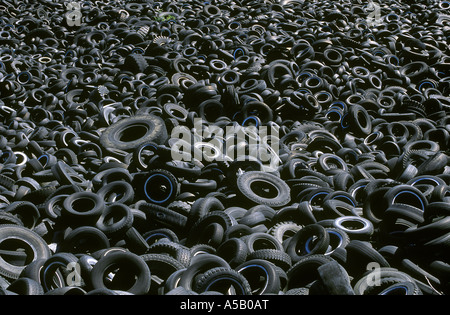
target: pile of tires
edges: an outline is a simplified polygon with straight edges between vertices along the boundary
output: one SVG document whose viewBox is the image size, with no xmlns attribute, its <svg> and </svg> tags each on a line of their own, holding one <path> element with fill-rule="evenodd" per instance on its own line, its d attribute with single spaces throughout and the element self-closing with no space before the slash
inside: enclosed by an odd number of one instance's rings
<svg viewBox="0 0 450 315">
<path fill-rule="evenodd" d="M 0 4 L 0 254 L 0 295 L 174 295 L 178 294 L 293 295 L 441 295 L 450 292 L 450 180 L 449 155 L 450 123 L 450 6 L 448 0 L 390 1 L 370 5 L 360 0 L 319 1 L 280 0 L 144 1 L 90 1 L 74 2 L 6 0 Z"/>
</svg>

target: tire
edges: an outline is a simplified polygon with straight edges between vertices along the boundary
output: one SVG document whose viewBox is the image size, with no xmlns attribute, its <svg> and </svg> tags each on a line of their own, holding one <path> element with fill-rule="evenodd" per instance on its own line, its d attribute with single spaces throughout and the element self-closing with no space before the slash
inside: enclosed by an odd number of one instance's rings
<svg viewBox="0 0 450 315">
<path fill-rule="evenodd" d="M 144 203 L 139 206 L 139 210 L 142 210 L 146 214 L 147 222 L 155 225 L 155 228 L 167 228 L 172 230 L 176 233 L 185 232 L 187 217 L 181 214 L 162 206 L 157 205 L 149 203 Z"/>
<path fill-rule="evenodd" d="M 202 243 L 210 245 L 216 248 L 222 243 L 225 238 L 225 231 L 234 224 L 233 223 L 232 219 L 229 215 L 222 211 L 212 211 L 206 215 L 195 224 L 190 230 L 188 236 L 185 243 L 189 246 L 196 244 Z"/>
<path fill-rule="evenodd" d="M 417 285 L 416 283 L 412 282 L 405 281 L 403 282 L 399 282 L 392 285 L 386 288 L 377 295 L 423 295 L 422 291 L 420 289 Z"/>
<path fill-rule="evenodd" d="M 44 291 L 40 283 L 32 279 L 23 277 L 20 277 L 9 285 L 7 288 L 7 290 L 15 293 L 19 295 L 43 295 Z"/>
<path fill-rule="evenodd" d="M 357 212 L 355 210 L 355 206 L 348 203 L 347 202 L 336 199 L 328 199 L 330 200 L 325 200 L 323 204 L 322 203 L 323 212 L 324 212 L 323 216 L 329 219 L 335 219 L 339 217 L 346 216 L 358 216 Z"/>
<path fill-rule="evenodd" d="M 128 205 L 132 203 L 135 197 L 135 193 L 131 184 L 127 182 L 123 181 L 115 181 L 109 183 L 105 185 L 96 192 L 104 201 L 106 205 L 113 203 L 122 203 Z"/>
<path fill-rule="evenodd" d="M 127 55 L 124 61 L 124 68 L 126 71 L 130 71 L 135 74 L 140 73 L 145 73 L 145 72 L 149 65 L 144 56 L 140 54 L 132 53 L 128 55 Z"/>
<path fill-rule="evenodd" d="M 180 270 L 183 270 L 187 267 L 182 263 L 176 259 L 165 254 L 145 254 L 140 256 L 149 268 L 152 275 L 152 283 L 150 287 L 149 294 L 160 294 L 164 289 L 165 283 L 170 276 L 174 273 Z"/>
<path fill-rule="evenodd" d="M 47 259 L 43 265 L 40 271 L 40 281 L 45 292 L 47 292 L 57 288 L 60 288 L 70 286 L 70 284 L 66 282 L 69 280 L 69 275 L 72 266 L 76 266 L 78 262 L 78 258 L 74 254 L 61 252 L 62 253 L 57 253 Z"/>
<path fill-rule="evenodd" d="M 40 272 L 42 268 L 42 267 L 47 259 L 37 259 L 26 266 L 22 271 L 19 276 L 19 278 L 28 278 L 34 280 L 39 283 L 41 283 Z"/>
<path fill-rule="evenodd" d="M 27 201 L 17 201 L 12 203 L 4 209 L 4 212 L 12 215 L 20 219 L 24 226 L 32 230 L 36 225 L 40 217 L 39 211 L 36 205 L 31 202 Z"/>
<path fill-rule="evenodd" d="M 99 229 L 95 227 L 87 226 L 81 226 L 74 229 L 67 234 L 60 244 L 58 251 L 63 252 L 78 254 L 86 254 L 95 252 L 102 249 L 106 249 L 110 247 L 110 242 L 107 236 Z"/>
<path fill-rule="evenodd" d="M 334 228 L 325 228 L 328 233 L 330 241 L 329 242 L 329 246 L 325 254 L 328 255 L 332 254 L 337 248 L 344 248 L 349 244 L 350 240 L 350 238 L 346 232 L 340 229 Z"/>
<path fill-rule="evenodd" d="M 58 288 L 45 292 L 44 295 L 63 295 L 61 296 L 70 295 L 85 295 L 87 292 L 83 289 L 79 287 L 71 287 L 70 286 L 66 287 Z"/>
<path fill-rule="evenodd" d="M 325 228 L 318 224 L 312 224 L 306 226 L 297 232 L 290 240 L 287 246 L 286 251 L 289 255 L 294 263 L 298 262 L 301 259 L 306 256 L 318 254 L 325 254 L 328 248 L 329 244 L 329 235 Z M 312 245 L 313 241 L 316 244 Z"/>
<path fill-rule="evenodd" d="M 431 222 L 427 222 L 419 226 L 413 227 L 407 229 L 403 232 L 405 237 L 406 238 L 417 243 L 422 244 L 435 238 L 440 237 L 450 232 L 450 216 L 447 216 L 440 218 Z"/>
<path fill-rule="evenodd" d="M 149 268 L 143 259 L 139 256 L 130 252 L 113 252 L 100 259 L 94 266 L 91 272 L 91 282 L 94 289 L 108 289 L 125 291 L 137 295 L 147 294 L 150 289 L 151 281 L 151 273 Z M 113 267 L 118 270 L 112 280 L 108 280 L 108 283 L 105 283 L 106 277 Z"/>
<path fill-rule="evenodd" d="M 298 208 L 299 216 L 298 221 L 295 221 L 296 223 L 304 225 L 314 224 L 317 223 L 317 218 L 315 218 L 313 211 L 313 209 L 309 201 L 303 201 L 299 203 Z"/>
<path fill-rule="evenodd" d="M 292 265 L 292 260 L 290 256 L 285 252 L 281 250 L 273 249 L 260 249 L 254 251 L 250 254 L 248 255 L 248 259 L 260 259 L 268 261 L 272 263 L 276 266 L 280 268 L 284 271 L 287 271 Z"/>
<path fill-rule="evenodd" d="M 98 229 L 104 233 L 109 237 L 115 237 L 123 235 L 128 229 L 132 227 L 134 221 L 134 217 L 132 213 L 130 208 L 126 205 L 122 203 L 113 203 L 106 207 L 98 219 L 95 225 Z"/>
<path fill-rule="evenodd" d="M 392 241 L 396 239 L 398 240 L 403 239 L 407 244 L 409 240 L 404 238 L 402 232 L 409 228 L 413 228 L 420 224 L 424 222 L 423 211 L 415 207 L 404 204 L 392 204 L 384 213 L 383 220 L 380 224 L 379 228 L 379 232 L 380 236 L 387 237 L 393 236 Z"/>
<path fill-rule="evenodd" d="M 284 222 L 279 222 L 272 226 L 270 230 L 269 229 L 269 234 L 273 235 L 280 243 L 282 243 L 287 239 L 294 236 L 297 232 L 303 228 L 303 226 L 296 223 L 292 221 L 282 221 Z"/>
<path fill-rule="evenodd" d="M 26 266 L 37 260 L 44 259 L 48 259 L 51 255 L 50 249 L 42 237 L 31 230 L 22 226 L 6 224 L 4 225 L 0 225 L 0 243 L 3 249 L 10 249 L 14 251 L 18 248 L 22 248 L 25 249 L 26 259 L 23 265 L 11 264 L 2 257 L 0 257 L 0 275 L 8 279 L 14 280 L 17 279 Z"/>
<path fill-rule="evenodd" d="M 152 254 L 150 253 L 161 254 L 165 254 L 177 260 L 183 267 L 187 267 L 190 263 L 191 257 L 191 253 L 188 247 L 185 246 L 178 243 L 173 242 L 166 240 L 162 240 L 148 247 L 147 253 Z"/>
<path fill-rule="evenodd" d="M 240 238 L 234 237 L 228 239 L 220 244 L 216 251 L 217 255 L 221 257 L 227 261 L 230 267 L 234 268 L 246 261 L 248 254 L 248 249 L 247 244 Z"/>
<path fill-rule="evenodd" d="M 147 200 L 147 202 L 156 204 L 162 206 L 166 206 L 175 200 L 175 199 L 179 193 L 179 184 L 177 178 L 171 173 L 163 169 L 155 169 L 145 174 L 140 174 L 135 176 L 133 182 L 136 189 L 137 198 Z"/>
<path fill-rule="evenodd" d="M 417 264 L 407 258 L 403 258 L 399 266 L 399 270 L 403 271 L 418 281 L 425 283 L 428 283 L 428 285 L 437 290 L 441 291 L 443 282 L 438 278 L 432 274 L 422 268 Z"/>
<path fill-rule="evenodd" d="M 428 200 L 424 197 L 422 193 L 417 187 L 406 185 L 398 185 L 391 188 L 384 194 L 385 201 L 388 206 L 397 203 L 401 203 L 413 206 L 420 209 L 421 209 L 423 212 L 428 204 Z"/>
<path fill-rule="evenodd" d="M 448 202 L 440 201 L 435 201 L 437 202 L 432 202 L 428 204 L 424 211 L 423 216 L 426 222 L 430 222 L 437 218 L 446 216 L 450 216 L 450 205 Z"/>
<path fill-rule="evenodd" d="M 141 234 L 136 228 L 132 226 L 131 228 L 127 229 L 122 240 L 125 241 L 126 247 L 129 251 L 138 255 L 143 254 L 148 250 L 149 246 L 148 244 Z"/>
<path fill-rule="evenodd" d="M 281 284 L 279 275 L 276 269 L 274 264 L 265 260 L 261 259 L 251 259 L 240 265 L 234 268 L 238 273 L 242 274 L 249 283 L 251 290 L 251 295 L 278 294 L 281 288 Z M 262 282 L 261 279 L 265 279 Z"/>
<path fill-rule="evenodd" d="M 165 123 L 160 117 L 149 114 L 150 115 L 143 115 L 127 117 L 118 121 L 106 128 L 100 137 L 100 144 L 106 149 L 110 148 L 131 152 L 135 150 L 144 143 L 153 142 L 161 145 L 165 143 L 168 138 L 168 134 Z"/>
<path fill-rule="evenodd" d="M 300 288 L 305 287 L 310 284 L 319 279 L 318 268 L 323 265 L 334 260 L 328 256 L 318 254 L 304 257 L 298 261 L 287 271 L 288 281 L 286 288 L 286 290 L 290 290 L 296 288 Z"/>
<path fill-rule="evenodd" d="M 317 162 L 317 166 L 320 172 L 326 175 L 330 175 L 333 176 L 340 173 L 341 172 L 348 172 L 348 167 L 346 162 L 340 157 L 334 154 L 327 153 L 323 153 L 319 158 Z"/>
<path fill-rule="evenodd" d="M 377 294 L 381 293 L 385 289 L 395 284 L 400 283 L 407 281 L 408 282 L 415 283 L 415 280 L 407 274 L 396 269 L 392 268 L 381 267 L 372 271 L 368 271 L 358 278 L 358 279 L 354 285 L 353 289 L 356 295 L 366 295 Z"/>
<path fill-rule="evenodd" d="M 385 268 L 390 267 L 389 262 L 377 251 L 373 248 L 367 242 L 356 240 L 351 240 L 349 244 L 345 248 L 347 255 L 346 265 L 345 266 L 347 271 L 350 275 L 354 277 L 358 277 L 362 275 L 370 266 L 375 265 L 381 268 L 381 267 Z"/>
<path fill-rule="evenodd" d="M 448 163 L 449 159 L 448 155 L 442 152 L 437 152 L 437 153 L 430 157 L 425 161 L 418 166 L 418 171 L 417 175 L 437 175 L 442 174 L 445 168 Z"/>
<path fill-rule="evenodd" d="M 178 243 L 179 241 L 178 237 L 172 230 L 164 228 L 159 228 L 161 229 L 154 229 L 146 232 L 142 235 L 146 242 L 150 245 L 157 242 L 162 239 L 167 239 L 173 242 L 174 242 Z"/>
<path fill-rule="evenodd" d="M 360 105 L 353 105 L 349 107 L 347 118 L 349 120 L 349 124 L 351 129 L 351 132 L 355 134 L 355 136 L 364 138 L 372 132 L 372 120 L 370 116 L 364 107 Z"/>
<path fill-rule="evenodd" d="M 288 204 L 291 199 L 289 186 L 280 178 L 272 174 L 259 171 L 249 171 L 239 176 L 237 180 L 237 188 L 243 199 L 251 204 L 256 205 L 261 204 L 269 206 L 273 208 L 279 208 Z M 270 197 L 265 197 L 268 193 Z"/>
<path fill-rule="evenodd" d="M 191 261 L 190 266 L 184 271 L 179 280 L 178 285 L 183 287 L 188 290 L 192 290 L 195 286 L 199 276 L 200 276 L 209 270 L 213 268 L 220 267 L 227 269 L 231 269 L 228 263 L 222 258 L 216 255 L 207 253 L 203 253 L 194 256 Z"/>
<path fill-rule="evenodd" d="M 233 295 L 251 295 L 252 291 L 250 285 L 245 277 L 240 273 L 235 270 L 221 267 L 215 267 L 217 268 L 212 268 L 205 272 L 202 276 L 198 281 L 194 290 L 199 293 L 203 293 L 209 291 L 215 291 L 220 292 L 224 294 L 229 293 Z M 232 286 L 234 290 L 230 292 Z"/>
<path fill-rule="evenodd" d="M 242 238 L 247 245 L 249 253 L 250 254 L 255 251 L 261 249 L 270 249 L 283 250 L 282 245 L 276 238 L 269 234 L 262 232 L 258 232 L 245 236 Z"/>
<path fill-rule="evenodd" d="M 262 224 L 266 223 L 266 218 L 263 213 L 259 212 L 255 212 L 251 213 L 247 212 L 243 217 L 238 220 L 238 223 L 241 224 L 248 225 L 246 226 L 253 227 Z"/>
<path fill-rule="evenodd" d="M 332 295 L 354 295 L 353 287 L 352 289 L 351 285 L 351 281 L 349 276 L 345 269 L 336 261 L 332 261 L 318 267 L 318 273 L 320 277 L 320 281 L 327 294 Z"/>
<path fill-rule="evenodd" d="M 340 229 L 347 233 L 351 239 L 368 240 L 370 239 L 374 232 L 374 227 L 371 221 L 362 217 L 356 216 L 341 216 L 343 217 L 336 218 L 333 222 L 333 227 Z"/>
<path fill-rule="evenodd" d="M 194 224 L 210 212 L 224 210 L 225 208 L 221 201 L 215 197 L 204 197 L 196 200 L 193 204 L 187 218 L 187 228 L 191 228 Z"/>
</svg>

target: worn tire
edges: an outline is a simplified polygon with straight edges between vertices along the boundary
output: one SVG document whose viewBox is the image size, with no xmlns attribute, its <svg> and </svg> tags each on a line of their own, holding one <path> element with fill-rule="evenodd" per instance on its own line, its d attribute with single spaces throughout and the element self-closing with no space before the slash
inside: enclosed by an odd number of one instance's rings
<svg viewBox="0 0 450 315">
<path fill-rule="evenodd" d="M 150 114 L 148 115 L 141 115 L 124 118 L 118 121 L 106 128 L 100 137 L 100 144 L 105 148 L 117 149 L 129 152 L 134 150 L 144 143 L 153 142 L 157 144 L 163 144 L 168 138 L 168 132 L 164 121 L 160 117 Z"/>
</svg>

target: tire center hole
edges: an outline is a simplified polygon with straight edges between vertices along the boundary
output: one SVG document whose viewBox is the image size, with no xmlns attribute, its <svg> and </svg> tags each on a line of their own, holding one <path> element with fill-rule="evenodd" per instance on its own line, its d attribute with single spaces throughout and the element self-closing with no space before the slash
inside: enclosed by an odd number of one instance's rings
<svg viewBox="0 0 450 315">
<path fill-rule="evenodd" d="M 155 174 L 148 180 L 145 187 L 145 191 L 148 197 L 153 200 L 156 201 L 161 201 L 166 199 L 171 192 L 171 188 L 170 187 L 171 185 L 168 179 L 163 175 Z"/>
<path fill-rule="evenodd" d="M 95 201 L 89 198 L 81 198 L 73 201 L 71 205 L 73 210 L 74 210 L 81 213 L 90 211 L 91 210 L 95 207 Z"/>
<path fill-rule="evenodd" d="M 258 196 L 270 199 L 276 198 L 279 194 L 279 192 L 277 188 L 273 184 L 266 181 L 260 180 L 254 180 L 250 185 L 250 189 Z"/>
<path fill-rule="evenodd" d="M 9 238 L 0 243 L 0 257 L 7 263 L 14 266 L 25 266 L 31 263 L 35 257 L 33 250 L 27 243 L 19 239 Z"/>
<path fill-rule="evenodd" d="M 143 137 L 147 134 L 148 130 L 147 126 L 139 124 L 135 124 L 127 127 L 118 135 L 118 140 L 122 142 L 132 142 L 137 140 Z"/>
</svg>

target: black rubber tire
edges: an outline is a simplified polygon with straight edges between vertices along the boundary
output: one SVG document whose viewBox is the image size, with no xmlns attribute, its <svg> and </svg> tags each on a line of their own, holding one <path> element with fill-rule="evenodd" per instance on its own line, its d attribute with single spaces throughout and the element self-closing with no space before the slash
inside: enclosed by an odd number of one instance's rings
<svg viewBox="0 0 450 315">
<path fill-rule="evenodd" d="M 40 282 L 42 285 L 45 292 L 58 288 L 66 287 L 71 284 L 67 283 L 68 277 L 73 268 L 78 262 L 78 258 L 74 254 L 70 253 L 61 252 L 55 254 L 47 259 L 40 270 Z"/>
<path fill-rule="evenodd" d="M 43 295 L 44 291 L 40 283 L 32 279 L 24 277 L 21 277 L 11 283 L 7 288 L 7 290 L 15 293 L 19 295 Z"/>
<path fill-rule="evenodd" d="M 389 262 L 377 251 L 367 242 L 356 240 L 351 240 L 345 248 L 347 254 L 346 269 L 349 274 L 354 277 L 360 277 L 367 269 L 372 264 L 378 267 L 390 267 Z"/>
<path fill-rule="evenodd" d="M 148 115 L 141 115 L 124 118 L 111 125 L 104 130 L 100 137 L 100 144 L 105 148 L 117 149 L 129 152 L 136 150 L 139 146 L 145 143 L 152 142 L 163 145 L 168 138 L 168 132 L 164 121 L 160 117 L 150 114 Z"/>
<path fill-rule="evenodd" d="M 10 264 L 9 262 L 4 260 L 4 258 L 0 257 L 0 274 L 7 279 L 17 279 L 26 266 L 35 261 L 43 259 L 48 259 L 51 255 L 50 249 L 44 239 L 36 233 L 26 227 L 9 224 L 0 225 L 0 243 L 3 249 L 11 248 L 11 250 L 16 251 L 18 245 L 21 248 L 25 249 L 26 259 L 23 265 Z"/>
<path fill-rule="evenodd" d="M 188 215 L 186 224 L 187 228 L 191 228 L 194 224 L 210 212 L 213 211 L 225 210 L 225 207 L 221 201 L 215 197 L 209 196 L 210 197 L 205 197 L 197 199 L 192 205 Z"/>
<path fill-rule="evenodd" d="M 250 171 L 244 173 L 238 177 L 237 182 L 238 191 L 244 199 L 254 205 L 262 204 L 274 208 L 279 208 L 288 204 L 291 200 L 290 193 L 290 187 L 280 178 L 272 174 L 259 171 Z M 259 183 L 266 186 L 255 191 L 254 185 Z M 268 198 L 264 196 L 268 194 Z"/>
<path fill-rule="evenodd" d="M 185 246 L 178 243 L 173 242 L 166 239 L 163 239 L 158 242 L 152 245 L 150 245 L 146 252 L 147 253 L 164 254 L 169 256 L 177 260 L 183 267 L 187 267 L 190 263 L 192 256 L 189 248 Z"/>
<path fill-rule="evenodd" d="M 403 281 L 405 282 L 398 282 L 386 288 L 377 295 L 423 295 L 422 291 L 420 289 L 416 283 L 408 281 Z"/>
<path fill-rule="evenodd" d="M 134 220 L 133 214 L 128 206 L 122 203 L 112 203 L 106 207 L 98 219 L 95 225 L 98 229 L 104 233 L 109 237 L 123 236 L 128 229 L 132 227 Z"/>
<path fill-rule="evenodd" d="M 140 256 L 143 260 L 148 266 L 153 277 L 152 279 L 152 283 L 150 287 L 149 294 L 160 294 L 164 291 L 164 287 L 168 278 L 174 273 L 180 270 L 185 270 L 183 269 L 187 267 L 185 265 L 176 259 L 165 254 L 149 253 L 151 254 L 145 254 Z"/>
<path fill-rule="evenodd" d="M 347 233 L 351 239 L 370 240 L 370 239 L 374 232 L 374 228 L 373 223 L 369 220 L 363 217 L 357 216 L 342 216 L 334 219 L 333 223 L 333 227 L 341 229 Z"/>
<path fill-rule="evenodd" d="M 188 236 L 185 243 L 189 246 L 200 243 L 207 244 L 216 248 L 222 243 L 225 238 L 225 231 L 234 224 L 233 223 L 232 219 L 229 215 L 222 211 L 217 210 L 208 213 L 201 219 L 190 229 Z"/>
<path fill-rule="evenodd" d="M 249 283 L 252 290 L 251 293 L 253 295 L 274 294 L 278 294 L 281 288 L 281 283 L 279 275 L 276 269 L 274 264 L 265 260 L 261 259 L 251 259 L 241 264 L 234 269 L 245 277 Z M 263 278 L 263 282 L 261 281 Z"/>
<path fill-rule="evenodd" d="M 391 285 L 405 281 L 415 283 L 414 279 L 406 273 L 402 272 L 395 268 L 383 267 L 374 270 L 370 270 L 366 272 L 358 278 L 357 278 L 355 283 L 353 289 L 356 295 L 362 295 L 377 294 L 381 292 L 386 288 L 390 287 Z"/>
<path fill-rule="evenodd" d="M 296 288 L 300 288 L 305 287 L 315 281 L 319 279 L 318 268 L 323 265 L 334 260 L 328 256 L 318 254 L 304 257 L 298 261 L 287 271 L 288 281 L 286 288 L 286 290 L 290 290 Z"/>
<path fill-rule="evenodd" d="M 351 280 L 346 270 L 336 261 L 332 261 L 318 267 L 318 273 L 320 277 L 320 283 L 327 295 L 354 295 L 353 287 L 352 289 L 351 284 Z"/>
<path fill-rule="evenodd" d="M 147 202 L 156 204 L 162 206 L 166 206 L 175 200 L 180 190 L 179 184 L 177 178 L 169 171 L 162 169 L 154 169 L 146 173 L 134 176 L 133 184 L 136 190 L 136 194 L 138 198 L 147 200 Z"/>
<path fill-rule="evenodd" d="M 333 219 L 344 216 L 358 216 L 358 215 L 355 209 L 355 206 L 350 204 L 347 202 L 342 201 L 338 199 L 328 199 L 330 200 L 325 200 L 323 204 L 322 203 L 323 213 L 324 211 L 323 216 L 330 219 L 334 218 Z"/>
<path fill-rule="evenodd" d="M 106 249 L 110 247 L 110 242 L 107 236 L 99 229 L 95 227 L 91 226 L 81 226 L 74 229 L 67 233 L 64 238 L 61 242 L 59 247 L 57 251 L 78 254 L 87 254 L 95 252 L 102 249 Z"/>
<path fill-rule="evenodd" d="M 272 263 L 276 266 L 280 268 L 284 271 L 287 271 L 292 265 L 292 260 L 290 256 L 284 251 L 275 249 L 269 249 L 260 249 L 256 250 L 249 254 L 247 258 L 250 260 L 251 259 L 260 259 L 268 261 Z"/>
<path fill-rule="evenodd" d="M 286 251 L 289 255 L 294 263 L 295 263 L 302 259 L 303 257 L 318 254 L 325 254 L 328 248 L 329 244 L 329 235 L 325 228 L 318 224 L 312 224 L 306 226 L 298 231 L 289 241 L 287 245 Z M 310 244 L 314 241 L 315 243 L 311 249 Z"/>
<path fill-rule="evenodd" d="M 340 157 L 334 154 L 329 153 L 325 153 L 321 155 L 320 156 L 316 164 L 317 167 L 322 174 L 329 175 L 333 175 L 337 174 L 341 172 L 348 172 L 348 167 L 346 162 Z"/>
<path fill-rule="evenodd" d="M 280 243 L 282 243 L 287 239 L 294 236 L 299 230 L 303 228 L 303 226 L 296 223 L 292 221 L 282 221 L 284 222 L 279 222 L 275 224 L 270 228 L 269 233 L 270 234 L 274 236 Z"/>
<path fill-rule="evenodd" d="M 90 275 L 93 289 L 99 289 L 104 288 L 125 291 L 137 295 L 147 294 L 150 289 L 151 283 L 151 273 L 149 268 L 143 259 L 139 256 L 130 252 L 122 252 L 118 251 L 109 254 L 101 258 L 94 266 Z M 113 270 L 112 267 L 119 270 L 114 277 L 109 283 L 105 283 L 105 278 L 108 273 Z"/>
<path fill-rule="evenodd" d="M 130 71 L 135 74 L 140 73 L 145 73 L 145 72 L 149 65 L 148 64 L 144 56 L 140 54 L 132 53 L 125 57 L 124 64 L 124 68 L 126 71 Z"/>
<path fill-rule="evenodd" d="M 236 288 L 229 294 L 234 295 L 251 295 L 252 291 L 250 285 L 245 277 L 240 273 L 235 270 L 222 267 L 216 267 L 210 269 L 203 274 L 196 284 L 194 291 L 201 293 L 209 291 L 216 291 L 220 292 L 224 294 L 228 293 L 231 287 Z"/>
<path fill-rule="evenodd" d="M 372 120 L 366 109 L 361 105 L 353 105 L 349 107 L 348 114 L 348 118 L 351 130 L 351 132 L 355 134 L 355 136 L 360 137 L 365 137 L 372 132 Z"/>
<path fill-rule="evenodd" d="M 262 249 L 270 249 L 283 250 L 282 245 L 276 238 L 271 235 L 264 232 L 256 232 L 249 235 L 243 236 L 242 238 L 247 245 L 249 253 L 250 255 L 253 251 L 257 250 Z"/>
<path fill-rule="evenodd" d="M 247 245 L 241 238 L 233 237 L 222 242 L 217 249 L 216 253 L 225 260 L 229 263 L 230 267 L 234 268 L 239 265 L 245 262 L 247 258 L 248 254 L 248 250 Z"/>
<path fill-rule="evenodd" d="M 44 295 L 57 295 L 64 296 L 69 295 L 69 296 L 73 295 L 77 296 L 78 295 L 85 295 L 87 292 L 82 288 L 75 286 L 66 286 L 68 287 L 64 287 L 53 289 L 44 293 Z"/>
<path fill-rule="evenodd" d="M 148 250 L 149 246 L 148 244 L 140 232 L 133 226 L 126 230 L 123 239 L 124 242 L 125 240 L 126 248 L 133 253 L 138 254 L 138 255 L 143 254 Z"/>
<path fill-rule="evenodd" d="M 113 203 L 122 203 L 128 205 L 132 203 L 135 197 L 135 193 L 132 185 L 125 181 L 114 181 L 105 185 L 98 190 L 97 193 L 105 202 L 106 205 Z"/>
<path fill-rule="evenodd" d="M 428 203 L 427 199 L 418 188 L 414 186 L 404 185 L 398 185 L 393 187 L 386 192 L 384 196 L 385 201 L 388 206 L 395 203 L 401 203 L 409 205 L 414 206 L 424 211 Z"/>
<path fill-rule="evenodd" d="M 344 248 L 348 245 L 350 241 L 350 237 L 349 236 L 346 232 L 341 229 L 329 227 L 325 228 L 329 235 L 329 247 L 326 252 L 325 254 L 328 255 L 332 254 L 336 249 L 340 248 Z"/>
<path fill-rule="evenodd" d="M 213 268 L 220 267 L 227 269 L 231 269 L 228 263 L 222 258 L 214 254 L 204 253 L 196 255 L 192 258 L 190 266 L 184 271 L 179 280 L 178 285 L 183 287 L 188 290 L 193 290 L 199 277 L 202 274 Z"/>
<path fill-rule="evenodd" d="M 157 205 L 149 203 L 144 203 L 139 206 L 139 210 L 142 210 L 146 215 L 147 222 L 152 225 L 154 224 L 156 228 L 167 228 L 172 230 L 176 233 L 182 233 L 186 232 L 187 217 L 179 213 L 162 206 Z"/>
</svg>

